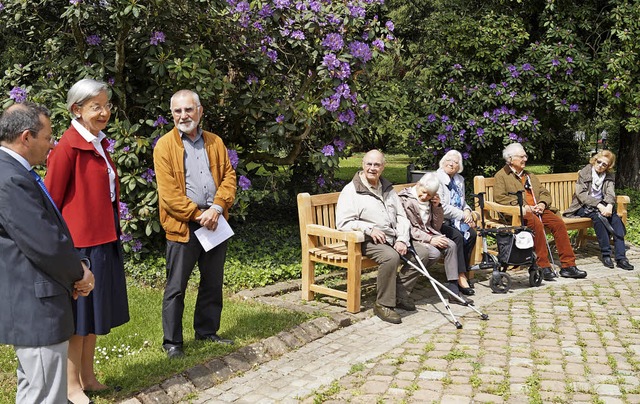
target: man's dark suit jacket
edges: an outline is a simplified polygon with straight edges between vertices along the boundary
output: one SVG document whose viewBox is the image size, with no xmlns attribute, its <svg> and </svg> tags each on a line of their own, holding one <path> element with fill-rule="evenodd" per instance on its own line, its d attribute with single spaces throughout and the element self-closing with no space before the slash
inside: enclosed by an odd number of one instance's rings
<svg viewBox="0 0 640 404">
<path fill-rule="evenodd" d="M 81 257 L 75 249 L 67 227 L 63 220 L 30 173 L 16 159 L 0 149 L 0 343 L 21 346 L 47 346 L 68 340 L 74 334 L 74 322 L 72 310 L 73 283 L 83 277 Z"/>
</svg>

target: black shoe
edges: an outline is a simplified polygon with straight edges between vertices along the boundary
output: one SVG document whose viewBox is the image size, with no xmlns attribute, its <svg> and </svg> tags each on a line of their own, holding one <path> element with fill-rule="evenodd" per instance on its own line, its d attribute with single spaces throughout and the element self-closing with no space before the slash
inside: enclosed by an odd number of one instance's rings
<svg viewBox="0 0 640 404">
<path fill-rule="evenodd" d="M 543 279 L 546 281 L 554 281 L 556 276 L 551 268 L 552 267 L 543 267 L 542 269 L 541 267 Z"/>
<path fill-rule="evenodd" d="M 604 266 L 610 268 L 614 268 L 614 264 L 610 256 L 602 256 L 601 260 Z"/>
<path fill-rule="evenodd" d="M 392 308 L 388 307 L 375 303 L 374 308 L 374 314 L 382 320 L 394 324 L 399 324 L 402 322 L 399 314 Z"/>
<path fill-rule="evenodd" d="M 450 304 L 455 304 L 465 306 L 474 304 L 474 302 L 472 299 L 462 296 L 458 295 L 462 300 L 462 301 L 459 300 L 454 298 L 454 297 L 449 295 L 448 300 Z"/>
<path fill-rule="evenodd" d="M 195 335 L 195 340 L 200 341 L 204 340 L 216 343 L 227 345 L 233 345 L 234 341 L 230 339 L 224 339 L 219 336 L 216 334 L 214 334 L 203 336 L 197 333 Z"/>
<path fill-rule="evenodd" d="M 475 295 L 475 291 L 474 289 L 470 287 L 466 288 L 459 285 L 459 289 L 461 293 L 467 296 L 470 296 Z"/>
<path fill-rule="evenodd" d="M 180 346 L 171 346 L 167 348 L 165 348 L 165 349 L 168 359 L 175 359 L 184 357 L 184 352 L 182 347 Z"/>
<path fill-rule="evenodd" d="M 572 278 L 577 279 L 586 278 L 588 272 L 580 270 L 575 266 L 571 266 L 566 268 L 562 268 L 560 271 L 560 276 L 567 278 Z"/>
<path fill-rule="evenodd" d="M 630 264 L 628 260 L 626 259 L 619 259 L 621 260 L 617 260 L 617 267 L 618 267 L 625 270 L 633 270 L 634 268 L 634 266 Z"/>
<path fill-rule="evenodd" d="M 416 306 L 414 302 L 410 297 L 405 297 L 407 298 L 400 298 L 396 300 L 396 308 L 397 308 L 408 311 L 414 311 L 416 310 Z"/>
</svg>

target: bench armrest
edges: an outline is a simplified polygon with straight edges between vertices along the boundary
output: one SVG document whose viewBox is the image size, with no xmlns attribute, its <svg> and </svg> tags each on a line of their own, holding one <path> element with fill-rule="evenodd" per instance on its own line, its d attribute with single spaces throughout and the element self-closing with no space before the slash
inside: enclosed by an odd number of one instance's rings
<svg viewBox="0 0 640 404">
<path fill-rule="evenodd" d="M 521 225 L 520 216 L 520 207 L 518 206 L 504 205 L 500 204 L 490 201 L 485 201 L 485 211 L 490 212 L 494 211 L 500 213 L 511 216 L 512 218 L 512 225 L 516 226 Z"/>
<path fill-rule="evenodd" d="M 349 242 L 354 242 L 358 243 L 364 241 L 365 237 L 363 233 L 358 231 L 342 231 L 334 229 L 324 226 L 313 224 L 308 224 L 306 227 L 306 232 L 308 236 L 314 236 L 325 237 L 344 241 Z"/>
</svg>

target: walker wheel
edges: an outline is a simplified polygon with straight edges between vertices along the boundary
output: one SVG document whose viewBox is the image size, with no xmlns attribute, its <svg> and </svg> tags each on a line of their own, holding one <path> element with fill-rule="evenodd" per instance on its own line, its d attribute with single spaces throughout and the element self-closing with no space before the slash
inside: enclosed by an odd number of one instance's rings
<svg viewBox="0 0 640 404">
<path fill-rule="evenodd" d="M 530 268 L 529 271 L 529 285 L 532 287 L 537 287 L 541 285 L 543 278 L 542 270 L 543 269 L 535 267 L 537 268 Z"/>
<path fill-rule="evenodd" d="M 488 315 L 483 313 L 481 316 L 481 319 L 484 320 L 488 320 L 489 318 L 489 316 Z"/>
<path fill-rule="evenodd" d="M 458 321 L 457 322 L 456 320 L 455 325 L 457 329 L 461 329 L 463 328 L 462 324 Z"/>
<path fill-rule="evenodd" d="M 511 279 L 509 275 L 503 272 L 498 272 L 500 273 L 495 273 L 491 275 L 490 282 L 490 287 L 494 293 L 507 293 L 511 286 Z"/>
</svg>

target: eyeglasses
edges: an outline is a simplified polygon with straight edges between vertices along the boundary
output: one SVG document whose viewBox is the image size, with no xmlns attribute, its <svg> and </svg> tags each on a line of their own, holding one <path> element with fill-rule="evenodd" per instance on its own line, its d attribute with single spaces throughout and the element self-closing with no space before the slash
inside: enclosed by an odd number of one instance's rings
<svg viewBox="0 0 640 404">
<path fill-rule="evenodd" d="M 523 154 L 521 155 L 517 155 L 511 156 L 515 158 L 516 157 L 522 159 L 526 159 L 528 158 L 527 154 Z"/>
<path fill-rule="evenodd" d="M 103 111 L 107 112 L 111 111 L 113 107 L 113 103 L 108 103 L 103 106 L 99 105 L 100 104 L 95 104 L 88 106 L 88 108 L 91 112 L 98 113 Z"/>
<path fill-rule="evenodd" d="M 596 163 L 596 164 L 606 168 L 607 167 L 609 166 L 609 163 L 605 162 L 601 160 L 597 160 Z"/>
</svg>

